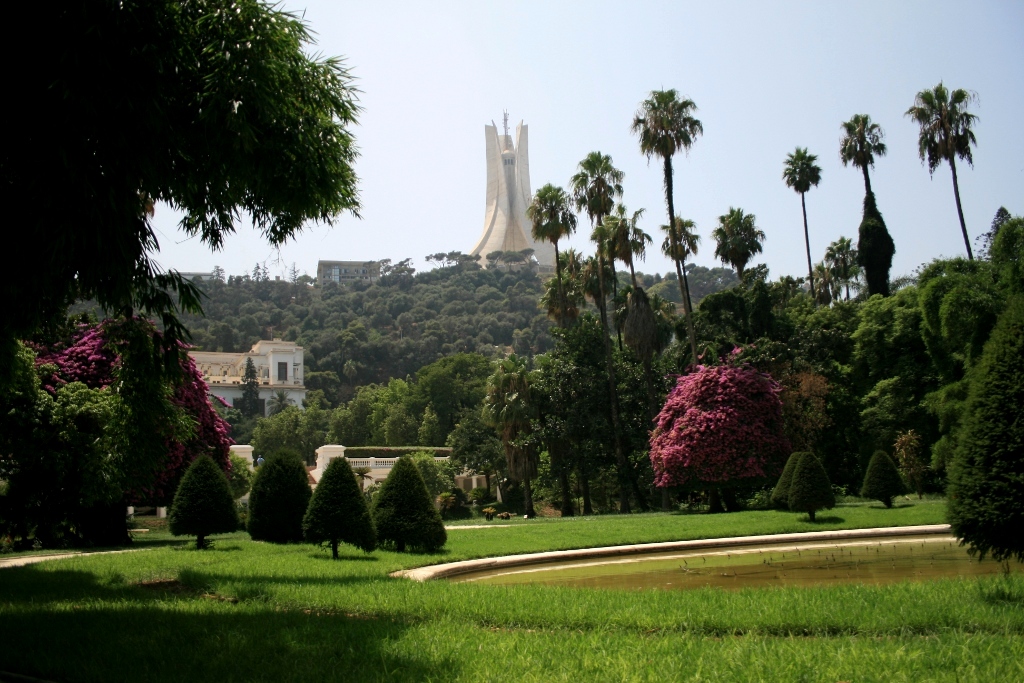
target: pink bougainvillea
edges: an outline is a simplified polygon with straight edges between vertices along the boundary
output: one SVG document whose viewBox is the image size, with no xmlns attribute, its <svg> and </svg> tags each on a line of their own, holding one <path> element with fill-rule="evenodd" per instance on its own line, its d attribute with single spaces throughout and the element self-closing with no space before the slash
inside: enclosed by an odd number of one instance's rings
<svg viewBox="0 0 1024 683">
<path fill-rule="evenodd" d="M 779 398 L 780 387 L 771 377 L 748 367 L 724 365 L 712 367 L 702 366 L 692 373 L 679 378 L 657 418 L 651 441 L 650 455 L 655 475 L 655 484 L 660 487 L 701 484 L 723 484 L 776 476 L 789 453 L 790 447 L 783 430 L 782 404 Z"/>
<path fill-rule="evenodd" d="M 172 497 L 177 484 L 185 470 L 199 454 L 208 454 L 226 471 L 230 469 L 229 446 L 234 443 L 230 436 L 230 426 L 216 411 L 210 403 L 208 387 L 190 355 L 183 354 L 181 360 L 182 377 L 170 400 L 195 421 L 195 432 L 189 441 L 168 440 L 166 457 L 151 488 L 136 494 L 140 502 L 166 504 Z M 37 366 L 53 365 L 57 370 L 42 379 L 43 389 L 54 395 L 61 386 L 71 382 L 80 382 L 92 388 L 105 388 L 114 381 L 114 372 L 120 360 L 109 344 L 104 323 L 97 325 L 81 325 L 67 346 L 49 348 L 36 346 Z"/>
</svg>

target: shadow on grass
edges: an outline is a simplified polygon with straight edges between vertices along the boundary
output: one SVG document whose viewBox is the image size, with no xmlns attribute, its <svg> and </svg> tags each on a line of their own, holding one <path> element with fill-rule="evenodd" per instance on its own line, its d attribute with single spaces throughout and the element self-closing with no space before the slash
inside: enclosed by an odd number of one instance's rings
<svg viewBox="0 0 1024 683">
<path fill-rule="evenodd" d="M 368 562 L 378 562 L 379 558 L 374 555 L 364 553 L 356 554 L 346 554 L 339 552 L 339 556 L 336 561 L 339 562 L 345 561 Z M 330 547 L 322 549 L 318 552 L 311 553 L 307 556 L 312 559 L 321 560 L 326 560 L 335 561 L 331 554 Z"/>
<path fill-rule="evenodd" d="M 271 681 L 384 680 L 415 681 L 459 678 L 458 663 L 429 654 L 429 649 L 401 643 L 411 625 L 386 619 L 363 619 L 348 615 L 308 610 L 282 610 L 253 601 L 233 606 L 203 602 L 200 608 L 184 610 L 111 603 L 79 611 L 54 612 L 46 609 L 23 609 L 5 615 L 0 622 L 0 669 L 50 680 L 163 681 L 199 681 L 254 680 Z M 46 635 L 60 632 L 59 643 Z"/>
<path fill-rule="evenodd" d="M 845 518 L 833 515 L 824 516 L 820 515 L 816 515 L 816 519 L 812 521 L 805 518 L 801 518 L 800 521 L 816 525 L 835 524 L 841 524 L 845 522 Z"/>
</svg>

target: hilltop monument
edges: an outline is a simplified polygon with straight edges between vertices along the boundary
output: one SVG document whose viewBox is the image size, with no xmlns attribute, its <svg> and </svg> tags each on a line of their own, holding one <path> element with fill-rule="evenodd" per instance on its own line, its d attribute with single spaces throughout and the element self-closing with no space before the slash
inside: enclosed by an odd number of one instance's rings
<svg viewBox="0 0 1024 683">
<path fill-rule="evenodd" d="M 529 175 L 528 142 L 528 127 L 521 122 L 516 128 L 515 142 L 509 133 L 508 124 L 508 112 L 503 112 L 503 134 L 499 135 L 495 124 L 485 125 L 487 171 L 486 207 L 483 233 L 471 253 L 486 258 L 488 254 L 497 251 L 520 251 L 532 248 L 542 271 L 554 270 L 554 249 L 550 243 L 533 241 L 531 234 L 531 223 L 525 213 L 532 200 Z"/>
</svg>

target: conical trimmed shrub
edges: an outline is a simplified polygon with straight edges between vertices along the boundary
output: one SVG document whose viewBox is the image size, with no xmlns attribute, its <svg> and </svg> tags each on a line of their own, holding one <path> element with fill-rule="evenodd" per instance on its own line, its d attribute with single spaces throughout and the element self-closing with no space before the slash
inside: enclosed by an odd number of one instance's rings
<svg viewBox="0 0 1024 683">
<path fill-rule="evenodd" d="M 789 507 L 792 511 L 808 513 L 810 521 L 814 523 L 816 511 L 822 509 L 832 509 L 835 505 L 835 498 L 830 481 L 821 463 L 813 453 L 806 452 L 801 454 L 800 458 L 793 469 L 788 501 Z"/>
<path fill-rule="evenodd" d="M 399 552 L 405 551 L 407 547 L 431 551 L 437 550 L 446 543 L 447 537 L 441 517 L 435 508 L 419 470 L 408 455 L 398 459 L 377 494 L 373 509 L 373 516 L 379 544 L 392 546 Z"/>
<path fill-rule="evenodd" d="M 310 542 L 330 545 L 333 559 L 338 559 L 338 543 L 347 543 L 368 552 L 376 547 L 376 532 L 366 501 L 348 461 L 343 457 L 337 457 L 330 461 L 314 491 L 302 523 L 305 540 Z"/>
<path fill-rule="evenodd" d="M 955 535 L 983 557 L 989 553 L 997 562 L 1014 558 L 1024 562 L 1024 456 L 1024 420 L 1021 412 L 1024 405 L 1024 296 L 1015 296 L 999 318 L 972 376 L 962 435 L 950 467 L 948 498 L 949 520 Z"/>
<path fill-rule="evenodd" d="M 804 452 L 793 452 L 787 460 L 781 475 L 771 495 L 771 501 L 774 507 L 788 509 L 789 503 L 789 493 L 792 480 L 793 471 L 797 463 L 804 454 Z"/>
<path fill-rule="evenodd" d="M 229 484 L 226 475 L 209 456 L 201 455 L 194 460 L 184 475 L 174 497 L 169 516 L 169 525 L 172 535 L 195 535 L 197 549 L 204 549 L 207 545 L 206 537 L 213 534 L 234 532 L 239 526 L 239 520 Z"/>
<path fill-rule="evenodd" d="M 307 471 L 300 456 L 292 451 L 281 451 L 266 458 L 263 464 L 256 471 L 249 500 L 248 530 L 252 539 L 281 543 L 303 540 L 302 523 L 311 495 Z"/>
<path fill-rule="evenodd" d="M 861 497 L 879 500 L 888 508 L 892 507 L 894 497 L 906 493 L 906 486 L 895 464 L 889 455 L 883 451 L 879 450 L 874 453 L 869 463 L 860 493 Z"/>
</svg>

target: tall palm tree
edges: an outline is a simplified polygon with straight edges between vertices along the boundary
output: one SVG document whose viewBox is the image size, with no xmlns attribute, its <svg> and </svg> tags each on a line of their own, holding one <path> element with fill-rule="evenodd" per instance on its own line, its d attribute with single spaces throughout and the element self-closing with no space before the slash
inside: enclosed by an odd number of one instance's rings
<svg viewBox="0 0 1024 683">
<path fill-rule="evenodd" d="M 826 250 L 825 260 L 838 285 L 845 287 L 845 301 L 850 299 L 850 285 L 859 275 L 860 269 L 857 264 L 857 252 L 853 247 L 851 238 L 840 237 L 837 241 L 831 243 Z"/>
<path fill-rule="evenodd" d="M 697 137 L 703 133 L 702 123 L 692 115 L 698 109 L 692 100 L 680 97 L 675 89 L 652 91 L 647 99 L 642 102 L 632 124 L 631 130 L 638 135 L 641 152 L 650 160 L 654 155 L 663 159 L 663 177 L 669 224 L 674 224 L 675 214 L 673 191 L 673 180 L 672 157 L 680 151 L 687 152 L 694 143 Z M 687 321 L 688 333 L 694 364 L 697 360 L 697 346 L 687 282 L 681 269 L 680 260 L 675 260 L 676 268 Z M 669 232 L 670 239 L 674 239 L 674 232 Z M 677 251 L 673 244 L 673 254 Z"/>
<path fill-rule="evenodd" d="M 598 286 L 598 307 L 602 323 L 616 459 L 621 485 L 620 511 L 627 514 L 630 510 L 629 489 L 633 491 L 642 509 L 648 509 L 625 454 L 618 400 L 617 383 L 611 341 L 608 335 L 607 301 L 608 293 L 605 280 L 608 234 L 603 222 L 604 218 L 612 212 L 616 199 L 621 197 L 624 174 L 613 166 L 611 156 L 592 151 L 578 166 L 577 173 L 570 179 L 570 187 L 577 209 L 586 212 L 592 224 L 592 240 L 596 242 L 596 266 Z"/>
<path fill-rule="evenodd" d="M 530 397 L 530 378 L 526 360 L 513 354 L 498 363 L 495 372 L 488 378 L 483 410 L 483 417 L 486 423 L 496 428 L 504 447 L 508 469 L 511 478 L 522 482 L 524 487 L 524 514 L 531 518 L 535 516 L 532 496 L 531 481 L 537 474 L 537 463 L 536 452 L 529 440 L 535 410 Z"/>
<path fill-rule="evenodd" d="M 734 266 L 741 281 L 747 264 L 754 255 L 762 252 L 762 243 L 766 237 L 764 232 L 756 227 L 754 214 L 746 214 L 742 209 L 730 207 L 729 213 L 719 217 L 719 224 L 712 233 L 712 237 L 716 240 L 717 244 L 715 254 L 723 263 Z"/>
<path fill-rule="evenodd" d="M 844 132 L 840 142 L 840 158 L 844 166 L 852 165 L 862 170 L 865 184 L 866 194 L 872 194 L 868 168 L 874 165 L 874 159 L 885 155 L 887 151 L 882 128 L 876 123 L 872 122 L 869 115 L 859 114 L 853 116 L 850 120 L 841 124 L 841 128 Z"/>
<path fill-rule="evenodd" d="M 571 207 L 571 197 L 561 188 L 549 183 L 538 190 L 531 204 L 527 209 L 527 216 L 532 222 L 532 235 L 534 239 L 548 241 L 554 246 L 555 255 L 557 292 L 563 303 L 566 295 L 563 283 L 561 261 L 558 248 L 558 240 L 572 236 L 576 229 L 577 218 Z M 565 327 L 565 321 L 561 317 L 557 319 L 560 326 Z M 558 307 L 565 309 L 565 302 Z"/>
<path fill-rule="evenodd" d="M 540 300 L 549 318 L 558 321 L 559 325 L 563 327 L 575 322 L 585 301 L 580 280 L 571 276 L 566 271 L 551 278 L 545 283 L 543 292 Z"/>
<path fill-rule="evenodd" d="M 820 262 L 814 266 L 814 271 L 818 277 L 819 287 L 817 293 L 811 295 L 816 303 L 823 306 L 829 306 L 837 297 L 838 292 L 835 292 L 835 282 L 834 275 L 828 265 L 824 262 Z"/>
<path fill-rule="evenodd" d="M 682 290 L 685 294 L 684 305 L 684 310 L 692 310 L 692 303 L 689 297 L 689 290 L 686 269 L 686 257 L 697 254 L 701 237 L 696 232 L 696 225 L 694 221 L 676 216 L 674 223 L 674 230 L 670 231 L 669 225 L 660 225 L 661 230 L 666 233 L 662 246 L 662 251 L 664 255 L 672 259 L 676 265 L 677 275 L 681 272 L 684 283 Z"/>
<path fill-rule="evenodd" d="M 816 164 L 817 156 L 809 153 L 807 149 L 797 147 L 794 153 L 788 154 L 784 165 L 783 178 L 787 186 L 800 194 L 802 208 L 805 237 L 805 241 L 810 287 L 812 299 L 815 295 L 815 286 L 809 241 L 809 234 L 805 198 L 805 193 L 812 187 L 816 187 L 821 181 L 821 168 Z"/>
<path fill-rule="evenodd" d="M 973 167 L 972 145 L 978 146 L 972 127 L 977 120 L 977 116 L 967 111 L 967 105 L 977 101 L 977 95 L 964 89 L 957 89 L 950 92 L 941 82 L 932 89 L 920 91 L 915 98 L 915 104 L 907 110 L 906 114 L 920 125 L 919 152 L 922 163 L 926 161 L 930 175 L 945 160 L 951 168 L 957 211 L 969 259 L 974 260 L 964 219 L 959 190 L 955 158 L 965 159 Z"/>
</svg>

